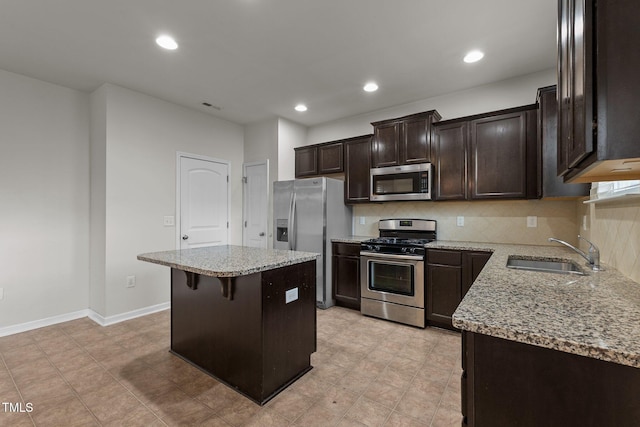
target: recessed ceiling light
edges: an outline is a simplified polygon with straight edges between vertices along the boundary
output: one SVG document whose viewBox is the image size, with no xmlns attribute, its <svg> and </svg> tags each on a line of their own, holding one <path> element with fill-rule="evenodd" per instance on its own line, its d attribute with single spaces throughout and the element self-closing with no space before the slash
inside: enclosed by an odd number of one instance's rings
<svg viewBox="0 0 640 427">
<path fill-rule="evenodd" d="M 484 53 L 480 51 L 476 50 L 468 52 L 463 59 L 465 63 L 472 63 L 476 62 L 480 60 L 484 57 Z"/>
<path fill-rule="evenodd" d="M 366 84 L 365 85 L 363 88 L 364 91 L 369 92 L 373 92 L 378 90 L 378 86 L 377 84 L 373 82 L 370 82 Z"/>
<path fill-rule="evenodd" d="M 295 106 L 295 110 L 299 112 L 303 112 L 307 111 L 307 106 L 303 104 L 299 104 Z"/>
<path fill-rule="evenodd" d="M 166 35 L 162 35 L 156 38 L 156 43 L 161 47 L 168 50 L 174 50 L 178 48 L 178 44 L 177 43 L 171 36 Z"/>
</svg>

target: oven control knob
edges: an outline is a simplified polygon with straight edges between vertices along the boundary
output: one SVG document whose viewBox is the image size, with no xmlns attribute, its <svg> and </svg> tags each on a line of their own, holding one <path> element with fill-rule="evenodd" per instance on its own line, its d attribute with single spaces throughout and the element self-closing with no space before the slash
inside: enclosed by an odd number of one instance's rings
<svg viewBox="0 0 640 427">
<path fill-rule="evenodd" d="M 366 245 L 366 249 L 369 251 L 373 250 L 373 246 L 371 245 Z"/>
<path fill-rule="evenodd" d="M 380 251 L 381 248 L 380 245 L 375 245 L 374 248 L 376 251 Z"/>
<path fill-rule="evenodd" d="M 410 253 L 414 254 L 416 250 L 416 248 L 412 248 L 414 247 L 410 248 Z"/>
<path fill-rule="evenodd" d="M 402 253 L 406 253 L 407 252 L 407 248 L 406 247 L 402 247 L 401 250 Z"/>
</svg>

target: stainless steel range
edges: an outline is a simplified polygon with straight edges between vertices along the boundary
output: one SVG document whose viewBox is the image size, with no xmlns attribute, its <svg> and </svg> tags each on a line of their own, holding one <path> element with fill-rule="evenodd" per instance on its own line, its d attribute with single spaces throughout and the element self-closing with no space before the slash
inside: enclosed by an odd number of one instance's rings
<svg viewBox="0 0 640 427">
<path fill-rule="evenodd" d="M 436 239 L 436 221 L 420 219 L 385 219 L 379 221 L 379 237 L 362 242 L 361 247 L 361 310 L 363 314 L 425 328 L 425 249 L 424 245 Z"/>
</svg>

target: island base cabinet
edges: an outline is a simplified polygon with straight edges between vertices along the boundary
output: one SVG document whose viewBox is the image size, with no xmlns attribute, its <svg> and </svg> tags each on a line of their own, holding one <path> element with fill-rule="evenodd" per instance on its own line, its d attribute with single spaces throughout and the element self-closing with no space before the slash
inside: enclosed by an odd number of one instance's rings
<svg viewBox="0 0 640 427">
<path fill-rule="evenodd" d="M 315 279 L 315 260 L 234 278 L 219 278 L 189 273 L 176 269 L 171 271 L 171 352 L 188 361 L 259 404 L 264 404 L 291 383 L 311 369 L 310 356 L 316 349 Z"/>
<path fill-rule="evenodd" d="M 640 425 L 640 369 L 541 347 L 464 331 L 462 335 L 463 341 L 462 407 L 463 426 L 486 427 L 516 426 L 527 427 L 569 427 L 574 426 L 611 427 Z"/>
</svg>

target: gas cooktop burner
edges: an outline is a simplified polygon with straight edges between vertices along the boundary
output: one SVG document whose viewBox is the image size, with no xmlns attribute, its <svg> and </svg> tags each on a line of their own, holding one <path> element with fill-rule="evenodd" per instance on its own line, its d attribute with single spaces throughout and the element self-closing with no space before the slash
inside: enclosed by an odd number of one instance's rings
<svg viewBox="0 0 640 427">
<path fill-rule="evenodd" d="M 370 239 L 364 242 L 368 244 L 375 244 L 379 245 L 383 244 L 387 245 L 408 246 L 422 246 L 435 240 L 436 239 L 426 238 L 419 239 L 407 238 L 385 237 L 376 238 Z"/>
</svg>

